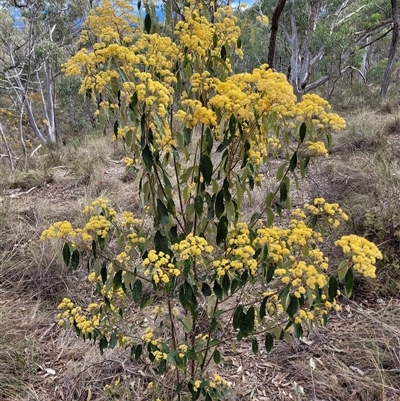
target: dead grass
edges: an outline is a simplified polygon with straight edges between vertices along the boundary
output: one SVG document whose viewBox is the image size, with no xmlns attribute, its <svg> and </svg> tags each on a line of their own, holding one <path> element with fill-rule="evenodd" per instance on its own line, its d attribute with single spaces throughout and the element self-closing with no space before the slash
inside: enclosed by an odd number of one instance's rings
<svg viewBox="0 0 400 401">
<path fill-rule="evenodd" d="M 59 244 L 41 243 L 38 238 L 43 229 L 55 221 L 67 219 L 80 223 L 82 206 L 99 196 L 111 199 L 117 209 L 137 210 L 138 205 L 134 177 L 126 177 L 120 148 L 101 137 L 86 137 L 80 141 L 52 149 L 42 149 L 35 154 L 36 159 L 31 161 L 30 168 L 40 179 L 5 175 L 0 172 L 0 306 L 0 330 L 3 339 L 0 349 L 0 401 L 104 400 L 151 400 L 145 390 L 152 372 L 143 360 L 135 361 L 121 349 L 107 350 L 102 358 L 96 347 L 77 339 L 71 331 L 62 331 L 54 324 L 57 304 L 65 295 L 78 299 L 87 295 L 87 285 L 84 280 L 84 268 L 73 274 L 63 267 Z M 392 401 L 400 399 L 400 302 L 376 292 L 368 282 L 359 288 L 357 303 L 344 300 L 345 310 L 340 316 L 332 315 L 327 329 L 319 329 L 293 345 L 281 343 L 268 355 L 265 351 L 252 355 L 250 344 L 242 344 L 235 352 L 229 348 L 222 350 L 223 362 L 218 371 L 235 384 L 228 400 L 323 400 Z M 388 221 L 397 215 L 396 201 L 398 185 L 397 170 L 396 130 L 388 128 L 397 122 L 393 116 L 386 117 L 364 111 L 350 123 L 348 131 L 338 138 L 332 156 L 320 167 L 310 169 L 310 176 L 306 183 L 307 193 L 296 193 L 295 198 L 299 204 L 313 196 L 322 196 L 331 201 L 340 200 L 354 217 L 348 230 L 366 231 L 365 215 L 368 210 L 376 210 L 377 222 L 382 213 Z M 293 383 L 304 388 L 304 395 L 296 394 Z M 312 371 L 309 361 L 312 357 L 316 366 Z M 369 236 L 378 235 L 379 226 L 374 234 L 369 227 Z M 51 182 L 43 178 L 47 175 L 52 177 Z"/>
</svg>

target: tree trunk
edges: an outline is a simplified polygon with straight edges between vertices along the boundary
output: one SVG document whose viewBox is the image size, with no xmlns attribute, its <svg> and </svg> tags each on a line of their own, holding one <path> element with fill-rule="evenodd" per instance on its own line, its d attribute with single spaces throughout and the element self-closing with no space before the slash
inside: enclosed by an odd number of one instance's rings
<svg viewBox="0 0 400 401">
<path fill-rule="evenodd" d="M 271 22 L 271 33 L 268 50 L 268 61 L 267 61 L 270 68 L 274 68 L 274 60 L 276 43 L 277 33 L 279 26 L 279 19 L 282 12 L 284 8 L 286 1 L 287 0 L 279 0 L 277 5 L 274 11 Z"/>
<path fill-rule="evenodd" d="M 398 4 L 397 0 L 391 0 L 391 4 L 393 20 L 393 24 L 392 39 L 391 44 L 389 49 L 388 60 L 384 77 L 381 88 L 380 94 L 381 98 L 385 98 L 387 94 L 388 89 L 391 75 L 397 46 L 399 38 L 399 19 Z"/>
</svg>

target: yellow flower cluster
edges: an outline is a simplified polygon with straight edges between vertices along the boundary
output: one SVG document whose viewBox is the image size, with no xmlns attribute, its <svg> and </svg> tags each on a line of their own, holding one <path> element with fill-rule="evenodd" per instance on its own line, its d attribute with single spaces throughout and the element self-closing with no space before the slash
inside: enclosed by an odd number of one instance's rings
<svg viewBox="0 0 400 401">
<path fill-rule="evenodd" d="M 176 276 L 180 276 L 180 271 L 171 261 L 171 256 L 162 252 L 158 252 L 154 250 L 150 250 L 147 256 L 142 263 L 143 266 L 148 266 L 148 268 L 144 271 L 144 275 L 147 276 L 151 275 L 153 280 L 155 284 L 158 284 L 160 281 L 166 284 L 170 282 L 170 277 Z"/>
<path fill-rule="evenodd" d="M 214 374 L 212 378 L 211 380 L 210 378 L 209 384 L 210 388 L 215 388 L 218 386 L 226 387 L 230 387 L 230 383 L 224 379 L 219 375 L 218 374 Z"/>
<path fill-rule="evenodd" d="M 121 225 L 124 227 L 132 225 L 140 225 L 142 224 L 142 220 L 135 218 L 132 212 L 130 212 L 124 211 L 122 214 L 121 221 Z"/>
<path fill-rule="evenodd" d="M 161 342 L 161 340 L 160 338 L 156 338 L 155 335 L 154 331 L 151 327 L 147 327 L 145 331 L 141 338 L 145 343 L 149 343 L 156 346 L 159 346 Z"/>
<path fill-rule="evenodd" d="M 64 327 L 66 324 L 68 322 L 76 325 L 79 330 L 81 330 L 82 334 L 89 334 L 93 332 L 97 328 L 100 326 L 100 320 L 101 318 L 100 313 L 93 314 L 93 311 L 97 308 L 97 304 L 90 304 L 86 311 L 92 313 L 92 316 L 88 317 L 82 313 L 82 308 L 78 306 L 75 306 L 73 302 L 68 298 L 64 298 L 60 304 L 58 305 L 58 309 L 62 311 L 62 313 L 57 314 L 58 324 L 59 326 Z"/>
<path fill-rule="evenodd" d="M 367 277 L 375 278 L 376 266 L 375 268 L 376 261 L 382 259 L 382 254 L 375 244 L 362 237 L 352 234 L 353 235 L 343 236 L 342 238 L 335 242 L 335 245 L 341 247 L 345 255 L 351 257 L 351 263 L 356 271 Z"/>
<path fill-rule="evenodd" d="M 238 223 L 235 228 L 235 230 L 231 230 L 228 237 L 228 242 L 229 246 L 226 251 L 225 255 L 226 257 L 221 260 L 216 260 L 212 263 L 217 270 L 218 276 L 222 277 L 231 270 L 248 269 L 252 275 L 255 275 L 257 268 L 257 261 L 253 258 L 255 251 L 251 244 L 250 235 L 250 231 L 246 223 Z"/>
<path fill-rule="evenodd" d="M 303 121 L 305 118 L 312 119 L 313 123 L 316 124 L 317 128 L 330 128 L 334 130 L 338 131 L 346 127 L 345 120 L 339 116 L 335 113 L 331 113 L 327 111 L 330 107 L 329 102 L 315 94 L 304 94 L 301 101 L 297 103 L 295 109 L 295 113 L 298 121 Z"/>
<path fill-rule="evenodd" d="M 179 110 L 176 114 L 175 112 L 175 117 L 185 123 L 186 127 L 192 128 L 199 124 L 204 124 L 207 126 L 215 126 L 217 123 L 216 116 L 213 110 L 206 107 L 202 106 L 201 102 L 197 100 L 187 99 L 182 101 L 182 105 L 185 110 Z"/>
<path fill-rule="evenodd" d="M 305 208 L 314 215 L 324 216 L 331 227 L 336 228 L 340 225 L 340 219 L 347 221 L 348 217 L 347 215 L 340 207 L 337 203 L 330 203 L 326 202 L 324 198 L 315 198 L 312 205 L 306 204 Z"/>
<path fill-rule="evenodd" d="M 325 144 L 321 141 L 306 141 L 305 145 L 306 144 L 309 151 L 313 156 L 328 156 L 328 151 L 326 148 Z"/>
<path fill-rule="evenodd" d="M 187 260 L 191 258 L 196 258 L 199 263 L 203 263 L 203 254 L 211 254 L 213 251 L 213 247 L 208 244 L 206 239 L 202 237 L 195 236 L 190 232 L 185 239 L 176 244 L 172 245 L 171 249 L 176 252 L 179 252 L 179 258 L 182 260 Z"/>
<path fill-rule="evenodd" d="M 56 222 L 51 226 L 47 229 L 43 231 L 40 237 L 41 241 L 42 240 L 57 238 L 61 239 L 61 238 L 65 239 L 74 238 L 77 236 L 77 233 L 73 228 L 72 224 L 68 221 L 64 220 L 66 221 L 62 221 Z"/>
</svg>

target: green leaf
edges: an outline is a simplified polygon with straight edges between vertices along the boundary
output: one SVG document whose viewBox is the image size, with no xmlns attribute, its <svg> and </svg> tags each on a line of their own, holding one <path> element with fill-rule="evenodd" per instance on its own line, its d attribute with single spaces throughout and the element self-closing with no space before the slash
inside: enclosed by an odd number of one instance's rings
<svg viewBox="0 0 400 401">
<path fill-rule="evenodd" d="M 217 245 L 218 245 L 225 241 L 228 234 L 228 221 L 226 216 L 222 216 L 219 221 L 217 227 L 217 232 L 216 241 Z"/>
<path fill-rule="evenodd" d="M 106 338 L 104 337 L 102 337 L 99 343 L 99 346 L 101 355 L 103 355 L 104 349 L 106 349 L 108 346 L 108 342 Z"/>
<path fill-rule="evenodd" d="M 71 255 L 69 243 L 65 243 L 63 247 L 63 260 L 66 266 L 69 266 L 70 262 Z"/>
<path fill-rule="evenodd" d="M 290 301 L 287 307 L 286 312 L 290 318 L 291 319 L 293 320 L 294 316 L 298 309 L 298 301 L 296 297 L 292 295 L 290 295 Z"/>
<path fill-rule="evenodd" d="M 146 14 L 144 22 L 144 27 L 147 34 L 150 34 L 151 28 L 151 16 L 148 14 Z"/>
<path fill-rule="evenodd" d="M 266 315 L 266 304 L 268 300 L 268 297 L 264 297 L 264 298 L 261 304 L 259 313 L 260 315 L 260 322 Z"/>
<path fill-rule="evenodd" d="M 227 51 L 225 46 L 224 44 L 221 48 L 220 57 L 221 55 L 222 60 L 224 60 L 225 61 L 227 57 Z"/>
<path fill-rule="evenodd" d="M 276 174 L 276 178 L 277 180 L 281 180 L 283 178 L 285 170 L 287 166 L 286 162 L 282 164 L 278 169 Z"/>
<path fill-rule="evenodd" d="M 203 175 L 204 181 L 207 185 L 210 184 L 212 178 L 213 166 L 211 160 L 209 156 L 205 154 L 203 154 L 200 159 L 200 163 L 199 167 L 200 171 Z"/>
<path fill-rule="evenodd" d="M 203 295 L 207 297 L 211 295 L 212 293 L 210 286 L 205 282 L 203 282 L 201 290 L 203 294 Z"/>
<path fill-rule="evenodd" d="M 159 199 L 157 199 L 157 211 L 159 223 L 162 225 L 167 225 L 169 221 L 169 216 L 168 211 L 166 207 L 163 202 Z"/>
<path fill-rule="evenodd" d="M 71 267 L 74 271 L 75 270 L 78 268 L 80 258 L 79 251 L 75 249 L 71 256 Z"/>
<path fill-rule="evenodd" d="M 339 280 L 343 280 L 345 277 L 349 267 L 348 261 L 346 260 L 345 260 L 341 262 L 338 267 L 338 276 Z"/>
<path fill-rule="evenodd" d="M 150 173 L 153 165 L 153 156 L 151 151 L 148 145 L 146 144 L 142 152 L 142 158 L 144 162 L 146 169 Z"/>
<path fill-rule="evenodd" d="M 134 111 L 134 110 L 136 106 L 138 101 L 138 97 L 137 92 L 134 92 L 133 96 L 132 97 L 131 101 L 129 105 L 129 109 L 133 111 Z"/>
<path fill-rule="evenodd" d="M 101 274 L 102 283 L 105 284 L 107 280 L 107 267 L 105 262 L 104 262 L 101 269 L 100 276 Z"/>
<path fill-rule="evenodd" d="M 261 214 L 257 212 L 255 213 L 251 216 L 250 225 L 250 226 L 254 226 L 252 225 L 259 219 L 261 215 Z"/>
<path fill-rule="evenodd" d="M 299 133 L 300 135 L 300 142 L 301 144 L 304 140 L 306 135 L 307 129 L 306 124 L 307 123 L 303 122 L 300 127 Z"/>
<path fill-rule="evenodd" d="M 136 346 L 135 353 L 135 360 L 138 360 L 139 359 L 141 355 L 143 350 L 143 346 L 140 344 Z"/>
<path fill-rule="evenodd" d="M 243 310 L 243 306 L 241 305 L 239 305 L 236 309 L 233 316 L 233 328 L 236 330 L 241 325 L 244 320 L 245 316 Z"/>
<path fill-rule="evenodd" d="M 109 348 L 111 348 L 111 349 L 115 347 L 117 343 L 118 339 L 116 334 L 114 333 L 112 333 L 110 337 L 109 344 Z"/>
<path fill-rule="evenodd" d="M 218 282 L 217 280 L 214 281 L 213 290 L 214 292 L 218 299 L 218 300 L 222 300 L 223 296 L 223 291 L 221 286 Z"/>
<path fill-rule="evenodd" d="M 252 340 L 252 350 L 254 354 L 258 353 L 259 349 L 259 347 L 257 339 L 253 337 Z"/>
<path fill-rule="evenodd" d="M 210 154 L 212 150 L 213 144 L 213 136 L 211 131 L 208 127 L 205 132 L 206 144 L 207 149 L 207 153 Z"/>
<path fill-rule="evenodd" d="M 134 283 L 132 289 L 132 293 L 133 299 L 135 302 L 139 302 L 141 300 L 142 294 L 142 283 L 140 279 L 137 279 Z"/>
<path fill-rule="evenodd" d="M 282 181 L 280 184 L 280 203 L 284 203 L 286 201 L 288 193 L 286 184 Z"/>
<path fill-rule="evenodd" d="M 231 284 L 231 288 L 230 289 L 232 295 L 239 286 L 240 281 L 236 278 L 232 280 Z"/>
<path fill-rule="evenodd" d="M 240 49 L 241 49 L 242 43 L 241 37 L 240 36 L 237 40 L 237 48 Z"/>
<path fill-rule="evenodd" d="M 216 348 L 213 353 L 213 359 L 216 364 L 219 364 L 221 359 L 220 353 Z"/>
<path fill-rule="evenodd" d="M 118 120 L 116 120 L 113 127 L 113 131 L 116 138 L 118 137 L 118 132 L 119 124 Z"/>
<path fill-rule="evenodd" d="M 266 333 L 265 338 L 265 347 L 268 353 L 269 352 L 273 349 L 274 344 L 274 340 L 272 335 L 270 333 Z"/>
<path fill-rule="evenodd" d="M 332 275 L 329 280 L 328 301 L 332 301 L 336 298 L 337 294 L 337 282 L 336 277 Z"/>
<path fill-rule="evenodd" d="M 345 283 L 345 291 L 347 296 L 349 297 L 351 296 L 354 282 L 354 277 L 353 268 L 349 268 L 344 279 Z"/>
<path fill-rule="evenodd" d="M 223 275 L 222 284 L 223 291 L 227 294 L 229 292 L 230 286 L 230 280 L 228 274 Z"/>
<path fill-rule="evenodd" d="M 192 135 L 192 130 L 186 127 L 185 126 L 183 130 L 184 136 L 184 147 L 186 147 L 191 143 Z"/>
<path fill-rule="evenodd" d="M 120 288 L 121 288 L 122 284 L 122 270 L 118 270 L 114 276 L 113 283 L 113 289 L 116 290 Z"/>
<path fill-rule="evenodd" d="M 217 218 L 220 218 L 224 212 L 225 210 L 225 206 L 223 189 L 217 193 L 215 201 L 215 214 Z"/>
<path fill-rule="evenodd" d="M 289 166 L 290 172 L 293 172 L 295 169 L 297 165 L 297 151 L 295 151 L 292 156 L 290 162 Z"/>
<path fill-rule="evenodd" d="M 295 330 L 295 334 L 297 338 L 299 338 L 303 337 L 303 331 L 302 326 L 299 322 L 299 324 L 295 324 L 294 326 Z"/>
<path fill-rule="evenodd" d="M 194 208 L 195 212 L 198 217 L 202 217 L 201 216 L 203 212 L 203 199 L 201 195 L 197 195 L 194 200 Z"/>
<path fill-rule="evenodd" d="M 251 306 L 247 312 L 246 314 L 245 323 L 246 330 L 248 334 L 252 333 L 254 329 L 255 314 L 255 310 L 254 306 Z"/>
<path fill-rule="evenodd" d="M 155 235 L 154 240 L 155 249 L 157 252 L 161 252 L 161 251 L 167 254 L 169 253 L 168 240 L 168 238 L 161 234 L 162 233 L 158 230 Z"/>
</svg>

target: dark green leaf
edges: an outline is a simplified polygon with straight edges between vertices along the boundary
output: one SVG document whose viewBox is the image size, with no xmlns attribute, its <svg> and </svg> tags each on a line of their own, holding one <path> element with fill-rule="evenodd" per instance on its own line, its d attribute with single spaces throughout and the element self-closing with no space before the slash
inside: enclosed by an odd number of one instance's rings
<svg viewBox="0 0 400 401">
<path fill-rule="evenodd" d="M 222 286 L 224 292 L 227 293 L 229 292 L 230 284 L 230 280 L 228 274 L 226 274 L 223 276 L 222 283 L 221 282 Z"/>
<path fill-rule="evenodd" d="M 134 283 L 132 289 L 132 295 L 135 302 L 139 302 L 141 300 L 142 294 L 142 283 L 140 279 L 137 279 Z"/>
<path fill-rule="evenodd" d="M 274 263 L 273 265 L 272 262 L 268 267 L 266 274 L 266 280 L 268 284 L 272 279 L 274 275 L 276 267 Z"/>
<path fill-rule="evenodd" d="M 306 124 L 307 123 L 303 122 L 300 127 L 300 143 L 302 143 L 304 141 L 306 134 L 307 129 Z"/>
<path fill-rule="evenodd" d="M 217 193 L 215 201 L 215 214 L 217 218 L 220 218 L 224 212 L 225 210 L 224 195 L 222 190 Z"/>
<path fill-rule="evenodd" d="M 155 235 L 154 240 L 155 249 L 157 252 L 161 252 L 161 251 L 167 254 L 169 253 L 168 242 L 168 238 L 161 234 L 162 233 L 158 230 Z"/>
<path fill-rule="evenodd" d="M 252 333 L 254 329 L 255 314 L 255 310 L 254 306 L 251 306 L 247 312 L 246 314 L 245 323 L 247 333 Z"/>
<path fill-rule="evenodd" d="M 212 293 L 210 286 L 205 282 L 203 282 L 201 290 L 204 296 L 206 296 L 206 297 L 211 295 Z"/>
<path fill-rule="evenodd" d="M 295 169 L 297 165 L 297 151 L 295 151 L 292 156 L 290 161 L 289 168 L 292 173 Z"/>
<path fill-rule="evenodd" d="M 268 300 L 268 297 L 264 297 L 264 298 L 261 304 L 260 309 L 260 313 L 259 311 L 260 316 L 260 320 L 262 320 L 266 315 L 266 304 Z"/>
<path fill-rule="evenodd" d="M 148 293 L 143 293 L 140 302 L 140 309 L 142 309 L 148 305 L 151 301 L 150 294 Z"/>
<path fill-rule="evenodd" d="M 259 219 L 261 214 L 257 212 L 255 213 L 251 216 L 250 225 L 251 226 Z"/>
<path fill-rule="evenodd" d="M 122 270 L 119 270 L 119 272 L 118 270 L 114 276 L 113 283 L 113 289 L 115 290 L 119 289 L 122 285 Z"/>
<path fill-rule="evenodd" d="M 336 298 L 337 294 L 337 282 L 336 277 L 332 275 L 329 280 L 328 301 L 332 301 Z"/>
<path fill-rule="evenodd" d="M 166 363 L 167 361 L 163 359 L 160 362 L 159 367 L 159 371 L 158 373 L 162 375 L 163 374 L 165 373 L 166 369 Z"/>
<path fill-rule="evenodd" d="M 213 359 L 216 364 L 219 364 L 221 359 L 220 352 L 216 349 L 215 351 L 214 349 L 213 355 Z"/>
<path fill-rule="evenodd" d="M 78 250 L 74 250 L 74 251 L 71 256 L 71 268 L 74 270 L 76 270 L 79 264 L 80 257 L 79 252 Z"/>
<path fill-rule="evenodd" d="M 237 39 L 237 48 L 240 49 L 242 45 L 242 41 L 240 37 Z"/>
<path fill-rule="evenodd" d="M 210 154 L 212 150 L 213 144 L 213 138 L 211 130 L 208 127 L 205 132 L 206 139 L 207 153 Z"/>
<path fill-rule="evenodd" d="M 192 130 L 186 127 L 185 126 L 183 130 L 184 136 L 184 146 L 187 147 L 191 142 L 192 134 Z"/>
<path fill-rule="evenodd" d="M 103 263 L 100 273 L 101 275 L 102 282 L 104 285 L 107 280 L 107 267 L 105 263 Z"/>
<path fill-rule="evenodd" d="M 236 330 L 241 325 L 244 320 L 245 316 L 243 312 L 243 306 L 241 305 L 239 305 L 236 309 L 233 316 L 233 328 Z"/>
<path fill-rule="evenodd" d="M 227 57 L 227 53 L 225 45 L 224 44 L 221 48 L 221 52 L 220 53 L 222 60 L 224 60 L 225 61 Z"/>
<path fill-rule="evenodd" d="M 108 342 L 106 338 L 102 337 L 99 343 L 99 346 L 101 355 L 103 355 L 104 349 L 106 349 L 108 346 Z"/>
<path fill-rule="evenodd" d="M 254 354 L 258 353 L 259 347 L 257 339 L 253 337 L 252 340 L 252 350 Z"/>
<path fill-rule="evenodd" d="M 223 293 L 221 285 L 215 279 L 214 283 L 213 290 L 215 294 L 219 300 L 222 300 L 223 296 Z"/>
<path fill-rule="evenodd" d="M 231 137 L 235 137 L 236 131 L 236 119 L 234 115 L 232 114 L 229 121 L 229 132 Z"/>
<path fill-rule="evenodd" d="M 135 92 L 132 97 L 131 101 L 129 105 L 129 109 L 133 111 L 134 111 L 135 108 L 137 104 L 138 100 L 137 92 Z"/>
<path fill-rule="evenodd" d="M 296 337 L 299 338 L 301 338 L 303 336 L 303 332 L 302 325 L 299 323 L 294 325 Z"/>
<path fill-rule="evenodd" d="M 194 207 L 195 213 L 196 213 L 198 217 L 202 217 L 201 216 L 203 212 L 203 199 L 201 195 L 197 195 L 194 200 Z"/>
<path fill-rule="evenodd" d="M 265 338 L 265 347 L 268 353 L 269 352 L 273 349 L 274 344 L 274 340 L 272 335 L 270 333 L 266 333 Z"/>
<path fill-rule="evenodd" d="M 135 353 L 135 360 L 138 360 L 140 357 L 142 353 L 143 349 L 142 345 L 140 344 L 136 346 Z"/>
<path fill-rule="evenodd" d="M 69 243 L 65 243 L 63 247 L 63 259 L 66 266 L 69 266 L 70 262 L 71 255 Z"/>
<path fill-rule="evenodd" d="M 159 223 L 162 225 L 167 225 L 169 221 L 169 216 L 168 211 L 166 207 L 163 202 L 159 199 L 157 199 L 157 211 Z"/>
<path fill-rule="evenodd" d="M 293 319 L 296 312 L 297 312 L 298 308 L 298 301 L 296 297 L 292 295 L 290 295 L 290 301 L 286 310 L 286 312 L 290 318 L 291 319 Z"/>
<path fill-rule="evenodd" d="M 152 168 L 153 164 L 153 156 L 151 151 L 148 145 L 146 144 L 142 152 L 142 158 L 143 160 L 147 171 L 150 172 Z"/>
<path fill-rule="evenodd" d="M 286 201 L 287 197 L 287 188 L 286 184 L 282 181 L 280 184 L 280 203 L 284 203 Z"/>
<path fill-rule="evenodd" d="M 116 120 L 113 127 L 113 131 L 116 138 L 118 137 L 118 132 L 119 124 L 118 120 Z"/>
<path fill-rule="evenodd" d="M 222 244 L 220 243 L 225 242 L 228 232 L 228 221 L 226 216 L 222 216 L 219 221 L 217 227 L 217 232 L 216 241 L 217 245 Z"/>
<path fill-rule="evenodd" d="M 209 156 L 205 154 L 203 154 L 200 159 L 200 163 L 199 167 L 200 171 L 203 175 L 204 181 L 207 185 L 210 184 L 212 178 L 213 166 L 211 160 Z"/>
<path fill-rule="evenodd" d="M 115 347 L 117 343 L 117 341 L 118 339 L 116 334 L 114 333 L 112 333 L 110 337 L 109 344 L 109 348 L 111 348 L 111 349 Z"/>
<path fill-rule="evenodd" d="M 145 32 L 148 34 L 150 34 L 151 28 L 151 16 L 148 14 L 147 13 L 145 17 L 144 24 Z"/>
<path fill-rule="evenodd" d="M 240 281 L 236 278 L 232 280 L 231 284 L 231 288 L 230 289 L 232 295 L 238 287 L 240 282 L 238 282 Z"/>
<path fill-rule="evenodd" d="M 345 282 L 345 291 L 347 296 L 349 297 L 351 296 L 354 282 L 354 279 L 353 268 L 349 268 L 347 272 L 344 280 Z"/>
</svg>

